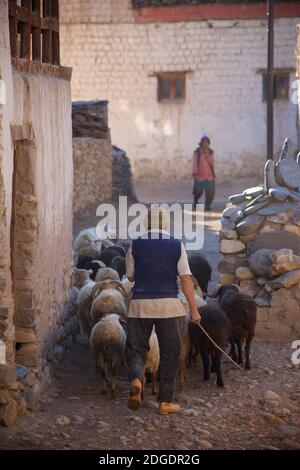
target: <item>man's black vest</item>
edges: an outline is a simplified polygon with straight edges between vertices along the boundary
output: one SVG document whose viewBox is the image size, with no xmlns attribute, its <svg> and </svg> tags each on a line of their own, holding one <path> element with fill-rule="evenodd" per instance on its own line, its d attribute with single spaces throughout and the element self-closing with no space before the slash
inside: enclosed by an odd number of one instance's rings
<svg viewBox="0 0 300 470">
<path fill-rule="evenodd" d="M 177 264 L 181 254 L 181 242 L 173 237 L 159 234 L 159 238 L 155 239 L 147 238 L 138 238 L 132 242 L 132 253 L 134 258 L 135 268 L 135 284 L 133 290 L 133 299 L 176 298 L 178 293 L 177 280 L 178 273 L 177 270 Z"/>
</svg>

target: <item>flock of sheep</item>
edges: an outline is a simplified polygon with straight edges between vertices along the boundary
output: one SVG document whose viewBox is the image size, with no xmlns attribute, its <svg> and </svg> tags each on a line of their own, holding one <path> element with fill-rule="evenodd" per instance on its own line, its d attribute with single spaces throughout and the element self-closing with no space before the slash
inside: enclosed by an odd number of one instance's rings
<svg viewBox="0 0 300 470">
<path fill-rule="evenodd" d="M 94 355 L 96 366 L 101 378 L 101 391 L 105 393 L 110 390 L 111 396 L 115 397 L 118 371 L 123 365 L 126 369 L 126 340 L 127 316 L 133 284 L 126 278 L 125 257 L 130 242 L 113 242 L 109 240 L 102 241 L 98 239 L 95 227 L 81 231 L 74 241 L 75 263 L 73 270 L 73 287 L 76 291 L 78 315 L 81 332 L 89 338 L 91 349 Z M 197 253 L 188 258 L 193 277 L 196 303 L 201 315 L 201 325 L 217 345 L 224 350 L 229 342 L 231 346 L 230 353 L 233 359 L 239 364 L 243 363 L 242 345 L 245 341 L 245 368 L 250 369 L 250 345 L 255 333 L 256 313 L 256 304 L 250 297 L 240 292 L 238 285 L 217 285 L 209 297 L 218 298 L 218 303 L 206 303 L 208 284 L 211 278 L 211 267 L 202 255 Z M 218 350 L 199 327 L 189 321 L 189 309 L 178 278 L 178 297 L 186 309 L 186 321 L 181 336 L 181 349 L 178 373 L 178 382 L 182 386 L 185 380 L 187 366 L 196 361 L 196 356 L 200 354 L 203 362 L 204 380 L 208 380 L 211 372 L 215 372 L 219 388 L 224 386 L 221 371 L 221 360 L 222 352 Z M 149 343 L 149 351 L 146 358 L 145 371 L 151 375 L 152 395 L 157 393 L 157 377 L 159 380 L 159 348 L 156 334 L 154 328 Z"/>
</svg>

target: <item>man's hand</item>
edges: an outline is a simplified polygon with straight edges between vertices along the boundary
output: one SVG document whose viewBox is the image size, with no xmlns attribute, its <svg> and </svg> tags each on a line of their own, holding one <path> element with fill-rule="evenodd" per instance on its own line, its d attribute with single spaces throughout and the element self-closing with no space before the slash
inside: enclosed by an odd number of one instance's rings
<svg viewBox="0 0 300 470">
<path fill-rule="evenodd" d="M 187 300 L 189 306 L 190 314 L 190 318 L 192 322 L 196 324 L 201 322 L 201 317 L 196 306 L 195 295 L 194 287 L 191 275 L 181 275 L 180 278 L 182 289 L 183 292 Z"/>
<path fill-rule="evenodd" d="M 191 321 L 195 324 L 199 324 L 201 321 L 201 316 L 197 309 L 195 310 L 193 310 L 190 312 L 191 316 Z"/>
</svg>

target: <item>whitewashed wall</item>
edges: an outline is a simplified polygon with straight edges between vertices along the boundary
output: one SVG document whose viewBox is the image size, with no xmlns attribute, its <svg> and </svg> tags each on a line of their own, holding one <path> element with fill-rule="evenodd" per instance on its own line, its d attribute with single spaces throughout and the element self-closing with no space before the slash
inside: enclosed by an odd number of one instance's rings
<svg viewBox="0 0 300 470">
<path fill-rule="evenodd" d="M 122 2 L 122 9 L 118 11 L 119 0 L 101 2 L 101 10 L 95 5 L 88 16 L 81 3 L 62 0 L 61 24 L 62 58 L 64 63 L 73 66 L 72 99 L 109 99 L 110 125 L 113 143 L 126 150 L 132 162 L 135 177 L 184 178 L 191 176 L 191 156 L 200 135 L 204 133 L 210 135 L 217 159 L 216 170 L 220 179 L 261 174 L 262 164 L 266 157 L 266 103 L 262 103 L 262 77 L 256 70 L 266 67 L 267 36 L 265 21 L 259 20 L 202 21 L 192 22 L 138 24 L 133 22 L 128 0 Z M 275 20 L 275 68 L 295 67 L 296 25 L 300 18 Z M 152 73 L 162 71 L 177 71 L 188 70 L 186 100 L 181 104 L 157 103 L 157 79 Z M 293 146 L 298 147 L 297 128 L 297 106 L 290 101 L 275 102 L 275 150 L 279 150 L 284 137 L 288 136 Z M 290 84 L 295 80 L 295 74 L 291 73 Z"/>
</svg>

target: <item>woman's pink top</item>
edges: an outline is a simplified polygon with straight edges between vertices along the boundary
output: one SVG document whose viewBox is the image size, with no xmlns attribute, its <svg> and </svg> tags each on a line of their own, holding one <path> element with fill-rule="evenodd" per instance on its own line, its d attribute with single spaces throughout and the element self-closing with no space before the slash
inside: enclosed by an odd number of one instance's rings
<svg viewBox="0 0 300 470">
<path fill-rule="evenodd" d="M 204 180 L 210 181 L 214 180 L 214 176 L 212 171 L 210 167 L 214 165 L 214 154 L 212 153 L 205 154 L 201 152 L 202 153 L 198 154 L 198 150 L 196 150 L 193 155 L 193 174 L 195 177 L 196 181 L 206 181 Z"/>
</svg>

